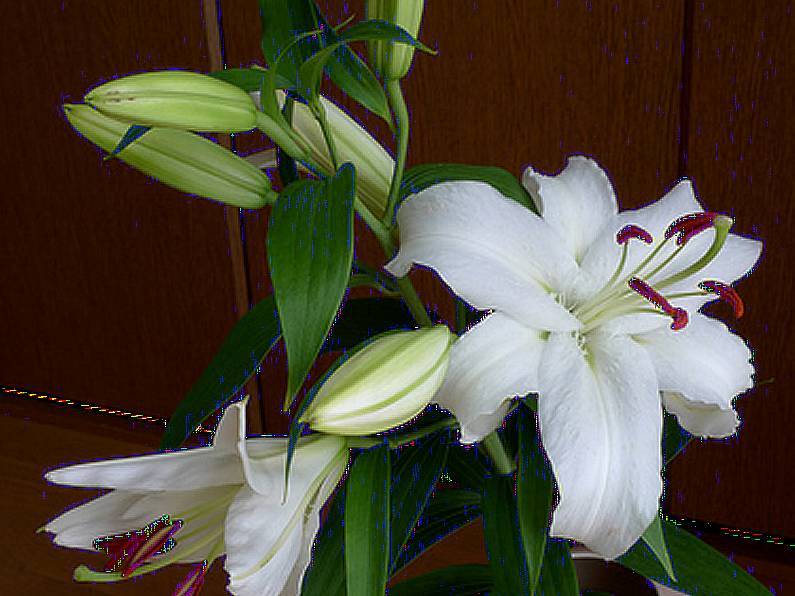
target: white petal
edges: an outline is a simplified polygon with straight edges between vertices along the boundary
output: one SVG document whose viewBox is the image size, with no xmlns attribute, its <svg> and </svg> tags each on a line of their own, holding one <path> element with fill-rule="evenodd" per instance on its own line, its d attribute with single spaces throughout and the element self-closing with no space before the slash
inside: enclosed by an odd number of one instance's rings
<svg viewBox="0 0 795 596">
<path fill-rule="evenodd" d="M 547 342 L 539 367 L 539 416 L 542 441 L 556 477 L 560 498 L 550 529 L 551 535 L 576 539 L 605 558 L 612 559 L 622 554 L 640 537 L 657 513 L 662 488 L 661 471 L 661 449 L 662 411 L 653 367 L 642 347 L 625 337 L 590 336 L 586 344 L 587 360 L 570 334 L 553 334 Z"/>
<path fill-rule="evenodd" d="M 401 244 L 398 254 L 385 268 L 395 276 L 404 276 L 414 263 L 430 267 L 460 296 L 477 308 L 501 310 L 531 326 L 544 329 L 571 330 L 578 328 L 578 322 L 548 294 L 576 273 L 576 264 L 563 246 L 557 234 L 541 219 L 524 207 L 500 194 L 488 184 L 469 181 L 442 183 L 426 189 L 408 199 L 399 209 L 397 218 L 400 230 Z"/>
<path fill-rule="evenodd" d="M 236 452 L 238 441 L 245 438 L 246 434 L 246 410 L 248 399 L 248 395 L 245 398 L 228 406 L 225 410 L 213 436 L 212 446 L 218 453 L 225 452 Z"/>
<path fill-rule="evenodd" d="M 582 271 L 593 281 L 591 287 L 579 289 L 580 298 L 583 299 L 601 288 L 613 274 L 619 264 L 622 248 L 616 241 L 616 234 L 627 225 L 637 225 L 653 235 L 653 243 L 649 246 L 639 240 L 630 240 L 628 246 L 628 255 L 623 271 L 625 277 L 637 267 L 643 259 L 662 243 L 665 232 L 672 222 L 686 214 L 702 212 L 703 209 L 696 198 L 690 180 L 682 180 L 660 199 L 639 209 L 623 211 L 614 217 L 612 221 L 605 225 L 588 249 L 581 263 Z M 669 241 L 667 246 L 661 250 L 655 262 L 661 263 L 676 248 L 675 241 Z M 689 244 L 698 239 L 696 236 Z"/>
<path fill-rule="evenodd" d="M 506 315 L 498 312 L 489 315 L 467 332 L 452 346 L 447 376 L 434 401 L 452 413 L 461 424 L 461 443 L 475 443 L 501 425 L 510 399 L 538 390 L 537 369 L 544 343 L 538 332 L 523 325 Z"/>
<path fill-rule="evenodd" d="M 723 323 L 698 313 L 691 313 L 689 323 L 684 329 L 675 332 L 668 329 L 661 329 L 634 337 L 648 352 L 654 365 L 661 390 L 679 393 L 682 398 L 669 397 L 670 411 L 677 414 L 681 426 L 693 434 L 704 436 L 726 436 L 734 431 L 734 427 L 727 433 L 730 421 L 735 419 L 732 410 L 732 398 L 752 387 L 754 370 L 751 363 L 752 355 L 748 347 L 740 337 L 731 333 Z M 713 425 L 707 418 L 711 411 L 717 418 Z M 720 434 L 712 435 L 711 430 L 715 430 Z"/>
<path fill-rule="evenodd" d="M 676 416 L 680 426 L 692 434 L 703 437 L 723 438 L 733 435 L 736 431 L 740 422 L 736 412 L 731 407 L 724 409 L 716 405 L 690 401 L 681 394 L 676 392 L 662 391 L 663 404 L 666 410 Z"/>
<path fill-rule="evenodd" d="M 610 221 L 617 212 L 616 198 L 610 180 L 596 162 L 584 156 L 570 156 L 567 165 L 557 176 L 548 176 L 537 173 L 530 167 L 524 172 L 523 183 L 532 197 L 544 220 L 557 231 L 572 256 L 579 262 L 589 246 L 604 225 Z"/>
<path fill-rule="evenodd" d="M 281 503 L 284 489 L 284 469 L 286 461 L 287 440 L 280 438 L 258 437 L 241 442 L 239 446 L 248 485 L 262 497 L 274 503 Z M 314 434 L 299 439 L 294 453 L 290 471 L 288 493 L 304 494 L 317 480 L 319 475 L 335 461 L 339 460 L 348 451 L 343 437 L 331 435 Z"/>
<path fill-rule="evenodd" d="M 115 488 L 140 491 L 180 489 L 184 490 L 229 484 L 242 484 L 243 478 L 239 457 L 234 453 L 215 453 L 212 446 L 175 452 L 157 454 L 100 461 L 61 468 L 49 472 L 44 476 L 49 482 L 74 486 Z"/>
<path fill-rule="evenodd" d="M 54 543 L 66 547 L 93 550 L 93 541 L 97 538 L 121 533 L 141 528 L 136 524 L 140 521 L 145 524 L 148 520 L 126 520 L 121 516 L 133 504 L 143 496 L 139 494 L 122 491 L 113 491 L 69 510 L 54 519 L 44 526 L 44 530 L 55 534 Z"/>
</svg>

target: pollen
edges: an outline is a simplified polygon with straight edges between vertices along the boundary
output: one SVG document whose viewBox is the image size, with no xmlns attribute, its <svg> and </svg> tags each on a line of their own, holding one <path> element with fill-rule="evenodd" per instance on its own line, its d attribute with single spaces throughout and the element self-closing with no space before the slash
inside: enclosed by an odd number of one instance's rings
<svg viewBox="0 0 795 596">
<path fill-rule="evenodd" d="M 616 236 L 616 242 L 621 245 L 625 244 L 631 239 L 637 239 L 641 240 L 647 244 L 651 244 L 653 241 L 653 237 L 649 232 L 638 226 L 634 225 L 627 225 L 618 232 Z"/>
<path fill-rule="evenodd" d="M 723 215 L 715 212 L 703 212 L 701 213 L 694 213 L 683 216 L 674 221 L 668 228 L 665 233 L 665 238 L 668 239 L 678 234 L 676 241 L 677 245 L 683 245 L 693 237 L 698 234 L 712 227 L 718 217 Z"/>
<path fill-rule="evenodd" d="M 716 294 L 720 300 L 731 306 L 733 310 L 735 318 L 739 319 L 744 315 L 744 304 L 740 296 L 735 289 L 728 285 L 718 281 L 712 280 L 700 282 L 698 287 L 707 292 Z"/>
<path fill-rule="evenodd" d="M 671 329 L 675 331 L 683 329 L 687 324 L 689 320 L 687 312 L 683 309 L 675 307 L 661 294 L 644 281 L 636 277 L 632 277 L 628 282 L 628 287 L 656 306 L 665 314 L 669 316 L 673 319 Z"/>
</svg>

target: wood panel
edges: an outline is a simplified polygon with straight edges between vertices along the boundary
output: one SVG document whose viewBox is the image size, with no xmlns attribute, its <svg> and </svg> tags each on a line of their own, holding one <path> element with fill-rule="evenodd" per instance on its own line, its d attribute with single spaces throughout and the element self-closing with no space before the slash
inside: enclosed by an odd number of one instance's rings
<svg viewBox="0 0 795 596">
<path fill-rule="evenodd" d="M 236 316 L 224 207 L 171 190 L 118 162 L 103 162 L 98 150 L 71 130 L 59 107 L 64 102 L 78 102 L 90 88 L 107 79 L 137 71 L 167 68 L 210 70 L 200 2 L 176 3 L 141 0 L 121 3 L 92 2 L 14 3 L 7 7 L 0 47 L 6 64 L 15 65 L 2 88 L 2 125 L 7 140 L 0 149 L 5 183 L 0 217 L 3 335 L 0 351 L 0 384 L 168 417 L 219 347 Z"/>
<path fill-rule="evenodd" d="M 672 467 L 670 476 L 671 510 L 674 514 L 795 538 L 795 506 L 792 499 L 795 482 L 792 475 L 792 423 L 795 418 L 792 365 L 795 360 L 795 348 L 791 339 L 794 329 L 790 299 L 795 286 L 790 262 L 793 246 L 791 230 L 795 224 L 791 162 L 795 159 L 792 91 L 795 87 L 795 26 L 792 2 L 782 0 L 751 3 L 708 1 L 692 2 L 692 74 L 689 87 L 686 173 L 694 179 L 700 195 L 710 208 L 731 213 L 736 220 L 735 231 L 765 241 L 762 262 L 751 277 L 737 285 L 746 302 L 746 317 L 730 325 L 747 340 L 754 352 L 757 387 L 737 402 L 742 424 L 739 436 L 722 442 L 712 441 L 691 447 Z"/>
</svg>

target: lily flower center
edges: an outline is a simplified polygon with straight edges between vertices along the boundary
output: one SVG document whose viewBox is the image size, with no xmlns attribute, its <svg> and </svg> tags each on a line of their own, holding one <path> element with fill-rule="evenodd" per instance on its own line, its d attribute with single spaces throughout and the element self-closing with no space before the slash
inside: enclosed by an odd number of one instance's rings
<svg viewBox="0 0 795 596">
<path fill-rule="evenodd" d="M 639 240 L 649 245 L 655 241 L 650 233 L 637 225 L 627 225 L 616 234 L 616 242 L 622 246 L 622 253 L 617 267 L 605 286 L 586 302 L 574 308 L 572 312 L 584 324 L 581 333 L 585 333 L 618 316 L 642 313 L 655 313 L 672 319 L 671 329 L 675 331 L 681 330 L 688 324 L 689 316 L 684 309 L 674 306 L 671 301 L 676 299 L 714 294 L 732 307 L 737 319 L 743 314 L 743 303 L 736 291 L 728 285 L 713 280 L 701 282 L 694 291 L 666 293 L 664 289 L 691 276 L 705 268 L 722 250 L 733 222 L 730 217 L 715 212 L 705 212 L 685 215 L 672 222 L 665 232 L 663 240 L 631 271 L 625 271 L 630 240 Z M 659 273 L 678 258 L 689 241 L 696 236 L 711 228 L 715 228 L 715 235 L 711 244 L 700 258 L 690 265 L 661 279 L 656 279 Z M 676 248 L 663 258 L 663 249 L 675 237 Z"/>
</svg>

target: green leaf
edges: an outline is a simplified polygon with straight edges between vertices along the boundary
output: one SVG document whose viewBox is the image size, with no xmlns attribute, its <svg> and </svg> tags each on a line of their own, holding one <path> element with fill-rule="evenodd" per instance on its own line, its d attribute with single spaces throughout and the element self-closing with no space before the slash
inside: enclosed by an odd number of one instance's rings
<svg viewBox="0 0 795 596">
<path fill-rule="evenodd" d="M 663 439 L 663 458 L 666 465 L 672 461 L 687 445 L 694 438 L 689 433 L 680 427 L 674 415 L 664 412 Z"/>
<path fill-rule="evenodd" d="M 676 578 L 671 563 L 662 530 L 661 519 L 657 516 L 641 537 L 657 558 L 662 565 L 670 579 L 676 582 Z"/>
<path fill-rule="evenodd" d="M 394 565 L 426 506 L 438 479 L 444 467 L 449 448 L 448 433 L 436 433 L 410 446 L 401 449 L 393 466 L 391 504 L 391 550 L 390 563 Z"/>
<path fill-rule="evenodd" d="M 347 300 L 334 323 L 323 350 L 333 351 L 350 349 L 369 338 L 384 332 L 396 329 L 414 329 L 414 323 L 409 310 L 401 300 L 389 298 L 360 298 Z"/>
<path fill-rule="evenodd" d="M 232 68 L 208 73 L 208 75 L 236 86 L 248 93 L 260 91 L 266 76 L 268 76 L 268 70 L 261 68 Z M 275 74 L 275 88 L 288 88 L 294 84 L 282 75 Z"/>
<path fill-rule="evenodd" d="M 370 596 L 384 593 L 387 580 L 390 551 L 390 480 L 391 476 L 390 451 L 385 444 L 358 454 L 349 473 L 345 510 L 344 530 L 345 534 L 345 560 L 347 596 Z"/>
<path fill-rule="evenodd" d="M 343 522 L 346 488 L 344 483 L 329 503 L 328 516 L 322 524 L 316 536 L 312 552 L 311 565 L 307 568 L 303 581 L 301 592 L 301 596 L 346 596 L 344 545 L 344 533 Z"/>
<path fill-rule="evenodd" d="M 502 596 L 532 595 L 527 581 L 528 571 L 520 534 L 517 508 L 512 477 L 501 475 L 484 478 L 482 502 L 484 532 L 487 551 L 491 568 L 494 575 L 494 594 Z"/>
<path fill-rule="evenodd" d="M 418 41 L 402 28 L 384 21 L 361 21 L 348 28 L 341 34 L 337 35 L 330 29 L 324 32 L 325 43 L 323 48 L 309 58 L 299 67 L 296 85 L 296 90 L 311 104 L 318 96 L 321 76 L 333 54 L 345 44 L 353 41 L 382 40 L 404 43 L 427 52 L 435 53 Z M 333 35 L 334 41 L 328 38 Z"/>
<path fill-rule="evenodd" d="M 235 395 L 255 373 L 266 355 L 280 337 L 280 327 L 274 299 L 272 295 L 260 302 L 238 321 L 227 336 L 219 351 L 174 412 L 167 426 L 160 445 L 161 449 L 176 449 L 206 419 Z"/>
<path fill-rule="evenodd" d="M 548 539 L 547 542 L 541 574 L 537 591 L 538 596 L 579 596 L 579 589 L 576 572 L 567 542 L 563 540 Z"/>
<path fill-rule="evenodd" d="M 262 36 L 261 41 L 261 48 L 267 64 L 272 68 L 279 59 L 278 73 L 291 81 L 295 81 L 299 66 L 320 48 L 317 38 L 309 37 L 302 39 L 297 43 L 293 43 L 296 37 L 303 33 L 317 29 L 319 24 L 316 18 L 315 8 L 312 0 L 259 0 Z"/>
<path fill-rule="evenodd" d="M 393 566 L 393 573 L 407 565 L 428 548 L 459 528 L 469 523 L 481 515 L 481 497 L 478 492 L 460 489 L 442 489 L 436 491 L 426 508 L 418 525 Z"/>
<path fill-rule="evenodd" d="M 437 163 L 435 164 L 423 164 L 410 168 L 405 174 L 401 183 L 400 194 L 401 201 L 411 194 L 417 193 L 424 189 L 436 184 L 447 181 L 472 180 L 485 182 L 489 184 L 505 196 L 523 205 L 532 211 L 538 213 L 536 208 L 529 194 L 516 177 L 502 168 L 494 167 L 447 163 Z"/>
<path fill-rule="evenodd" d="M 277 147 L 277 160 L 279 175 L 282 187 L 283 189 L 299 179 L 296 162 L 282 147 Z M 292 124 L 293 109 L 295 100 L 288 95 L 283 106 L 282 113 L 287 123 L 291 126 Z"/>
<path fill-rule="evenodd" d="M 107 160 L 110 159 L 117 155 L 121 151 L 138 139 L 151 129 L 151 127 L 139 125 L 131 125 L 127 130 L 116 146 L 110 154 L 103 159 Z"/>
<path fill-rule="evenodd" d="M 640 540 L 624 555 L 616 560 L 622 565 L 646 577 L 689 594 L 722 596 L 728 594 L 739 596 L 769 595 L 770 593 L 765 587 L 740 567 L 719 552 L 689 533 L 677 527 L 673 522 L 663 519 L 661 525 L 677 581 L 672 581 L 649 547 Z"/>
<path fill-rule="evenodd" d="M 485 458 L 479 454 L 477 447 L 464 447 L 460 445 L 453 447 L 448 455 L 447 464 L 447 472 L 453 481 L 464 487 L 480 491 L 482 488 L 484 478 L 489 474 L 488 469 L 485 464 Z"/>
<path fill-rule="evenodd" d="M 441 594 L 447 594 L 460 596 L 481 594 L 486 591 L 492 591 L 494 584 L 492 570 L 488 565 L 456 565 L 436 570 L 420 576 L 395 584 L 388 592 L 389 596 L 437 596 Z"/>
<path fill-rule="evenodd" d="M 295 182 L 282 191 L 272 210 L 267 241 L 268 259 L 275 296 L 282 325 L 288 361 L 288 386 L 285 398 L 285 410 L 289 407 L 305 379 L 324 341 L 345 293 L 353 256 L 353 227 L 354 167 L 345 163 L 334 177 L 323 181 L 305 180 Z"/>
<path fill-rule="evenodd" d="M 526 406 L 522 404 L 514 414 L 518 419 L 518 430 L 519 452 L 516 485 L 519 526 L 528 572 L 529 590 L 532 594 L 538 584 L 546 543 L 554 490 L 554 483 L 552 471 L 542 449 L 536 426 L 535 414 Z"/>
</svg>

